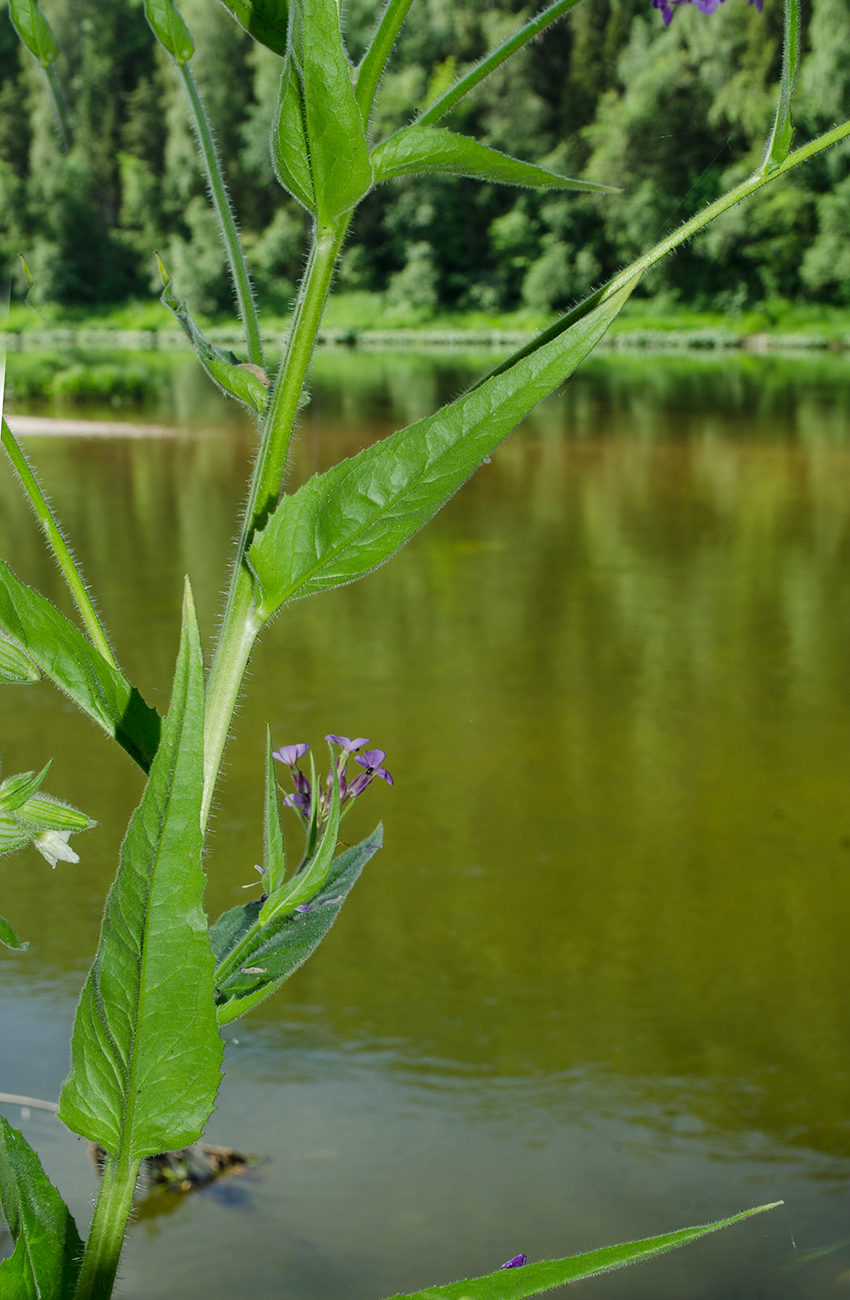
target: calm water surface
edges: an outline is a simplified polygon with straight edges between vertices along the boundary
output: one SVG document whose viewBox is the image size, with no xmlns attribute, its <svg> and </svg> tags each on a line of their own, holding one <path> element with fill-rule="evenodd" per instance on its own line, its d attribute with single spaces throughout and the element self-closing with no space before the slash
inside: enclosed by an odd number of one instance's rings
<svg viewBox="0 0 850 1300">
<path fill-rule="evenodd" d="M 383 818 L 387 838 L 321 952 L 272 1001 L 228 1029 L 227 1076 L 207 1138 L 265 1158 L 250 1174 L 190 1196 L 147 1201 L 130 1233 L 121 1294 L 129 1298 L 365 1300 L 491 1269 L 521 1250 L 538 1259 L 674 1228 L 783 1198 L 783 1209 L 647 1266 L 580 1284 L 600 1300 L 807 1300 L 848 1291 L 850 1250 L 807 1256 L 847 1237 L 850 1172 L 850 799 L 850 365 L 843 359 L 601 357 L 541 408 L 401 556 L 364 582 L 291 607 L 260 644 L 230 750 L 209 862 L 211 913 L 235 905 L 259 858 L 265 721 L 278 743 L 362 733 L 384 748 L 397 785 L 373 790 L 345 826 L 352 842 Z M 74 541 L 128 673 L 153 704 L 167 703 L 183 572 L 191 574 L 206 633 L 215 626 L 218 584 L 255 435 L 180 357 L 149 418 L 185 429 L 176 440 L 27 439 L 29 451 Z M 140 772 L 46 684 L 3 691 L 0 742 L 6 773 L 55 761 L 49 788 L 97 817 L 100 827 L 77 841 L 82 863 L 51 870 L 30 850 L 0 863 L 3 910 L 32 945 L 28 954 L 3 953 L 1 1090 L 55 1099 L 67 1069 L 70 1026 L 124 824 L 141 791 Z M 294 483 L 460 391 L 486 357 L 322 353 L 296 448 Z M 21 576 L 67 607 L 59 581 L 9 473 L 0 473 L 0 550 Z M 84 1224 L 95 1185 L 84 1144 L 35 1111 L 22 1127 Z"/>
</svg>

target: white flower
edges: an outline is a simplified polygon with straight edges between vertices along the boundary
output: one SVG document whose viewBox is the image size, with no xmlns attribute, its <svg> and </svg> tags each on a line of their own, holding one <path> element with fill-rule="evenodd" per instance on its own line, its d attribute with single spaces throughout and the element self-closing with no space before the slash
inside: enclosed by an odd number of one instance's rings
<svg viewBox="0 0 850 1300">
<path fill-rule="evenodd" d="M 55 830 L 50 830 L 34 835 L 32 842 L 34 847 L 40 852 L 50 865 L 54 869 L 58 860 L 74 863 L 80 862 L 79 855 L 69 846 L 68 842 L 71 832 L 70 830 L 59 831 Z"/>
</svg>

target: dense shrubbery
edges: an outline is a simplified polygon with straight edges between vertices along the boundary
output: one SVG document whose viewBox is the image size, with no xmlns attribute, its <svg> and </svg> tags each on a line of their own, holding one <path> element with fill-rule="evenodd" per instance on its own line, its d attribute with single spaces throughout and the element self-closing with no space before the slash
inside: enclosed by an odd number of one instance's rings
<svg viewBox="0 0 850 1300">
<path fill-rule="evenodd" d="M 456 111 L 450 124 L 496 147 L 572 174 L 623 186 L 628 198 L 582 194 L 550 195 L 425 175 L 382 187 L 367 198 L 357 214 L 338 280 L 342 289 L 386 290 L 388 309 L 552 310 L 575 298 L 745 173 L 755 163 L 772 109 L 768 85 L 778 69 L 781 17 L 777 0 L 767 0 L 763 15 L 742 3 L 725 4 L 710 20 L 686 7 L 668 29 L 643 0 L 590 0 L 492 77 Z M 223 258 L 173 70 L 156 50 L 138 0 L 44 0 L 63 51 L 56 69 L 72 96 L 77 141 L 67 159 L 61 155 L 39 69 L 20 48 L 10 25 L 0 20 L 0 259 L 9 273 L 18 251 L 26 252 L 45 300 L 94 305 L 151 293 L 158 283 L 152 252 L 161 251 L 179 289 L 199 312 L 215 313 L 230 303 Z M 728 310 L 781 297 L 850 304 L 850 147 L 846 143 L 729 214 L 653 274 L 647 291 L 700 308 Z M 183 10 L 199 46 L 192 64 L 218 135 L 254 275 L 267 302 L 285 311 L 302 265 L 306 216 L 274 181 L 266 136 L 278 84 L 278 58 L 239 32 L 224 9 L 208 0 L 186 0 Z M 416 0 L 381 93 L 378 129 L 405 123 L 411 97 L 425 103 L 531 10 L 510 0 Z M 850 112 L 850 13 L 845 0 L 813 0 L 807 23 L 797 118 L 812 135 Z M 349 0 L 347 19 L 350 43 L 358 54 L 376 9 L 375 0 Z"/>
</svg>

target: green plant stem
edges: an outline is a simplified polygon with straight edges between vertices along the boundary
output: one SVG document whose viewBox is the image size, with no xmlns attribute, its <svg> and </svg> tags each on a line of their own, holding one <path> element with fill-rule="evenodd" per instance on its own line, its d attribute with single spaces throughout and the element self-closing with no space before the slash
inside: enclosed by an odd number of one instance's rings
<svg viewBox="0 0 850 1300">
<path fill-rule="evenodd" d="M 2 442 L 22 483 L 23 487 L 62 572 L 94 646 L 113 668 L 118 668 L 104 631 L 78 568 L 34 474 L 22 450 L 13 435 L 5 419 L 2 420 Z"/>
<path fill-rule="evenodd" d="M 364 123 L 368 125 L 378 85 L 401 27 L 413 0 L 388 0 L 368 48 L 357 70 L 355 86 L 355 98 L 362 115 Z"/>
<path fill-rule="evenodd" d="M 464 96 L 515 52 L 575 6 L 580 0 L 557 0 L 526 24 L 500 46 L 485 57 L 414 120 L 419 125 L 432 125 L 443 116 Z"/>
<path fill-rule="evenodd" d="M 140 1164 L 140 1160 L 120 1162 L 106 1156 L 99 1193 L 75 1294 L 74 1300 L 109 1300 L 112 1292 Z"/>
<path fill-rule="evenodd" d="M 204 163 L 211 197 L 225 245 L 243 327 L 250 362 L 261 367 L 265 365 L 258 317 L 250 279 L 213 136 L 197 87 L 188 64 L 181 63 L 178 68 L 190 106 Z"/>
<path fill-rule="evenodd" d="M 253 580 L 244 560 L 255 530 L 267 520 L 279 497 L 293 431 L 316 338 L 336 264 L 350 218 L 345 215 L 334 228 L 317 229 L 265 420 L 242 526 L 225 613 L 216 648 L 207 691 L 205 728 L 204 789 L 201 825 L 206 825 L 223 752 L 251 649 L 262 624 L 255 611 Z"/>
<path fill-rule="evenodd" d="M 42 65 L 48 89 L 57 119 L 62 149 L 63 153 L 68 154 L 72 142 L 72 133 L 63 94 L 54 70 L 52 64 Z"/>
</svg>

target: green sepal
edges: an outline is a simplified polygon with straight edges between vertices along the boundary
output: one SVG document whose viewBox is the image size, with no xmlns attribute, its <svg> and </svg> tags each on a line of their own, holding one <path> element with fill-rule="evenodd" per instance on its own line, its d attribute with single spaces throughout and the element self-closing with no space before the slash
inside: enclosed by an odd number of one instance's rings
<svg viewBox="0 0 850 1300">
<path fill-rule="evenodd" d="M 32 827 L 34 832 L 53 830 L 66 830 L 77 832 L 93 828 L 97 823 L 82 812 L 50 796 L 40 796 L 28 800 L 19 811 L 18 816 L 22 823 Z"/>
<path fill-rule="evenodd" d="M 222 350 L 209 343 L 191 316 L 184 301 L 177 298 L 173 291 L 173 282 L 160 257 L 156 255 L 158 267 L 164 285 L 160 301 L 170 309 L 191 343 L 198 358 L 210 378 L 226 393 L 259 414 L 264 410 L 268 396 L 267 388 L 255 370 L 240 362 L 233 352 Z"/>
<path fill-rule="evenodd" d="M 21 941 L 13 927 L 4 917 L 0 916 L 0 943 L 13 950 L 24 951 L 28 949 L 30 945 L 28 941 Z"/>
<path fill-rule="evenodd" d="M 463 176 L 503 184 L 550 189 L 618 192 L 613 187 L 563 176 L 543 168 L 508 156 L 471 138 L 443 128 L 414 125 L 400 130 L 372 150 L 371 159 L 376 183 L 409 174 L 436 173 Z"/>
<path fill-rule="evenodd" d="M 554 1260 L 546 1260 L 507 1269 L 503 1268 L 480 1277 L 394 1296 L 389 1300 L 520 1300 L 568 1283 L 607 1272 L 663 1254 L 738 1222 L 782 1204 L 778 1202 L 757 1207 L 715 1222 Z"/>
<path fill-rule="evenodd" d="M 31 772 L 19 774 L 5 779 L 0 786 L 0 813 L 6 814 L 15 812 L 23 806 L 36 792 L 43 782 L 52 764 L 52 759 L 38 774 Z"/>
<path fill-rule="evenodd" d="M 194 43 L 185 21 L 172 0 L 145 0 L 145 15 L 150 26 L 161 45 L 180 67 L 191 58 L 194 51 Z"/>
<path fill-rule="evenodd" d="M 15 1244 L 12 1255 L 0 1263 L 0 1292 L 5 1300 L 70 1300 L 74 1291 L 82 1257 L 83 1246 L 71 1214 L 43 1170 L 37 1156 L 21 1134 L 0 1116 L 0 1208 Z"/>
<path fill-rule="evenodd" d="M 9 0 L 10 19 L 20 39 L 34 57 L 38 60 L 42 67 L 46 68 L 55 61 L 59 52 L 59 47 L 49 23 L 41 11 L 37 0 Z"/>
<path fill-rule="evenodd" d="M 250 34 L 255 40 L 282 56 L 286 54 L 287 48 L 288 20 L 288 0 L 220 0 L 223 5 Z"/>
<path fill-rule="evenodd" d="M 307 140 L 301 79 L 293 59 L 288 56 L 282 72 L 279 99 L 272 132 L 272 159 L 275 173 L 281 185 L 312 214 L 316 215 L 316 199 Z"/>
<path fill-rule="evenodd" d="M 12 643 L 4 638 L 0 638 L 0 684 L 28 684 L 40 680 L 41 674 L 35 664 Z"/>
<path fill-rule="evenodd" d="M 637 278 L 544 345 L 533 350 L 439 412 L 375 444 L 323 474 L 316 475 L 292 495 L 285 495 L 261 532 L 257 533 L 247 556 L 257 582 L 256 599 L 258 616 L 266 621 L 288 600 L 354 581 L 382 564 L 428 521 L 537 404 L 572 373 L 601 338 L 637 283 Z"/>
<path fill-rule="evenodd" d="M 0 561 L 0 634 L 26 656 L 76 704 L 117 741 L 144 770 L 148 770 L 159 740 L 160 720 L 156 711 L 146 704 L 139 693 L 48 600 L 19 580 L 4 561 Z"/>
<path fill-rule="evenodd" d="M 190 1144 L 198 1138 L 213 1107 L 220 1080 L 222 1050 L 213 1001 L 213 960 L 203 902 L 201 804 L 203 781 L 204 682 L 199 633 L 188 581 L 184 597 L 181 639 L 170 705 L 142 801 L 131 817 L 122 848 L 117 876 L 108 896 L 98 950 L 78 1006 L 72 1038 L 72 1068 L 61 1092 L 59 1116 L 72 1130 L 96 1142 L 117 1159 L 129 1162 Z"/>
<path fill-rule="evenodd" d="M 342 852 L 332 863 L 324 885 L 314 897 L 309 913 L 279 914 L 270 926 L 259 928 L 261 902 L 254 902 L 229 910 L 211 927 L 210 936 L 218 971 L 225 970 L 231 956 L 240 948 L 240 957 L 237 970 L 216 985 L 219 1024 L 226 1024 L 242 1015 L 276 991 L 312 954 L 333 925 L 347 896 L 366 864 L 383 845 L 383 828 L 379 825 L 373 834 L 359 844 Z"/>
<path fill-rule="evenodd" d="M 265 892 L 271 895 L 281 888 L 285 878 L 287 861 L 283 833 L 281 825 L 276 776 L 272 747 L 271 730 L 267 728 L 266 780 L 264 814 L 264 864 L 263 883 Z"/>
</svg>

